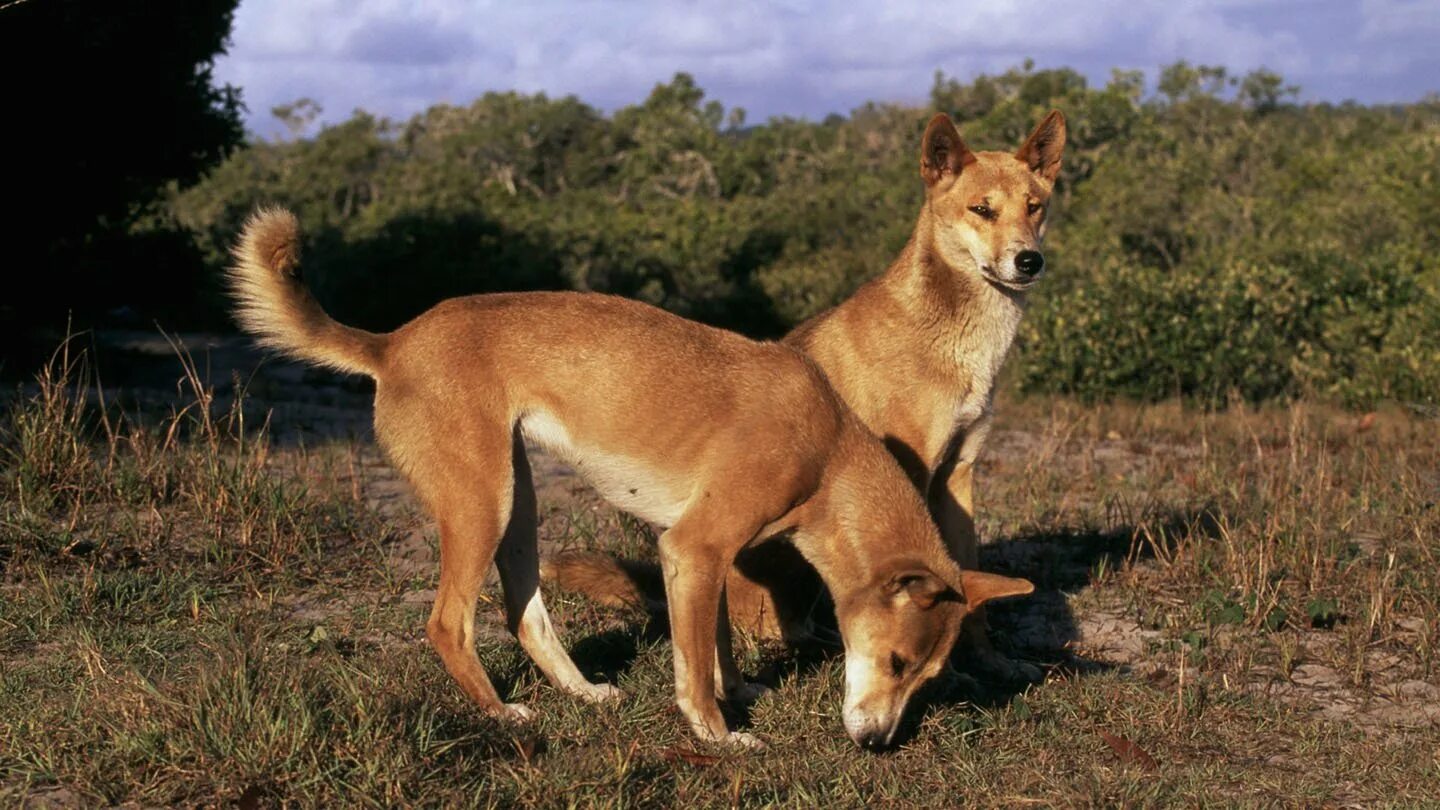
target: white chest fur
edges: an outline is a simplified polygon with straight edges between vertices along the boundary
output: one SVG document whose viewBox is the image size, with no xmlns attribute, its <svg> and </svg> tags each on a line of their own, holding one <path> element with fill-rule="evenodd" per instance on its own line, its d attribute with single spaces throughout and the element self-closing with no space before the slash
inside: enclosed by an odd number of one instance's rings
<svg viewBox="0 0 1440 810">
<path fill-rule="evenodd" d="M 993 399 L 995 382 L 1013 343 L 1024 311 L 1022 304 L 1014 297 L 993 288 L 986 284 L 974 301 L 977 309 L 963 331 L 958 334 L 950 350 L 961 380 L 968 382 L 958 387 L 956 399 L 948 416 L 946 447 L 959 447 L 962 461 L 973 463 L 983 441 L 985 431 L 981 426 L 987 427 Z"/>
</svg>

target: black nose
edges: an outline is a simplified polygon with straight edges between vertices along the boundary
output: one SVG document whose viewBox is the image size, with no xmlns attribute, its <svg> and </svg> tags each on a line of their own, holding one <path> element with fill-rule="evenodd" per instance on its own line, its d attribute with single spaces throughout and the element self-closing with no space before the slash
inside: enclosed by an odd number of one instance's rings
<svg viewBox="0 0 1440 810">
<path fill-rule="evenodd" d="M 1015 258 L 1015 264 L 1018 271 L 1024 275 L 1032 277 L 1038 274 L 1043 270 L 1045 262 L 1043 255 L 1039 252 L 1034 250 L 1026 250 L 1017 254 Z"/>
<path fill-rule="evenodd" d="M 863 749 L 874 752 L 883 750 L 885 747 L 885 742 L 884 735 L 878 732 L 869 732 L 861 737 L 860 744 Z"/>
</svg>

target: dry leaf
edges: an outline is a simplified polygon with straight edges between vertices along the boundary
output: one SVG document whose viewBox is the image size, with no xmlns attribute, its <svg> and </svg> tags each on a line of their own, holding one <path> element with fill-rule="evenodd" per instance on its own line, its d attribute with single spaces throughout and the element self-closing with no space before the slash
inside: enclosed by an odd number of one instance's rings
<svg viewBox="0 0 1440 810">
<path fill-rule="evenodd" d="M 1365 432 L 1372 428 L 1376 420 L 1377 412 L 1366 412 L 1360 419 L 1356 428 L 1356 432 Z"/>
<path fill-rule="evenodd" d="M 1124 763 L 1137 764 L 1147 770 L 1157 770 L 1159 766 L 1157 762 L 1150 754 L 1127 738 L 1111 734 L 1105 731 L 1099 731 L 1100 735 L 1104 740 L 1117 754 Z"/>
</svg>

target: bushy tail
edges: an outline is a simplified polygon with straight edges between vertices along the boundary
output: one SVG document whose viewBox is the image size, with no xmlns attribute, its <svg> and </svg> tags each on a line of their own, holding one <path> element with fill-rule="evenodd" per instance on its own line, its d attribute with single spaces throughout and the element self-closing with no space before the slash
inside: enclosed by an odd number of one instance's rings
<svg viewBox="0 0 1440 810">
<path fill-rule="evenodd" d="M 380 367 L 386 342 L 384 336 L 345 326 L 324 312 L 305 285 L 299 273 L 299 225 L 294 215 L 282 208 L 260 208 L 247 220 L 241 238 L 232 251 L 234 262 L 226 274 L 230 292 L 236 303 L 235 316 L 242 329 L 255 336 L 260 344 L 296 358 L 345 372 L 375 376 Z"/>
<path fill-rule="evenodd" d="M 634 606 L 662 615 L 666 610 L 663 577 L 657 565 L 618 558 L 598 552 L 565 552 L 543 560 L 540 576 L 563 590 L 583 595 L 603 605 L 614 607 Z"/>
</svg>

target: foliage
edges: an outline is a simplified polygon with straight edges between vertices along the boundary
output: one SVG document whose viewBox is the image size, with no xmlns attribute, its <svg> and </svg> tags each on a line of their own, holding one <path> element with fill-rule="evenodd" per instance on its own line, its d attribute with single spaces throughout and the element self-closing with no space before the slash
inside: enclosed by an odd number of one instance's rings
<svg viewBox="0 0 1440 810">
<path fill-rule="evenodd" d="M 1143 74 L 1119 70 L 1099 89 L 1075 71 L 1020 68 L 964 83 L 937 73 L 930 105 L 953 114 L 973 148 L 1013 149 L 1048 108 L 1066 111 L 1070 134 L 1048 249 L 1054 272 L 1034 295 L 1014 378 L 1027 391 L 1155 398 L 1178 394 L 1211 402 L 1318 394 L 1358 405 L 1389 397 L 1427 403 L 1440 399 L 1440 261 L 1440 198 L 1433 193 L 1440 156 L 1440 105 L 1433 100 L 1397 107 L 1296 105 L 1283 78 L 1266 70 L 1233 77 L 1222 68 L 1177 63 L 1162 70 L 1156 94 L 1146 96 Z M 928 110 L 873 103 L 817 124 L 783 118 L 747 128 L 742 112 L 707 100 L 692 78 L 681 73 L 642 102 L 605 115 L 575 99 L 491 92 L 467 107 L 437 106 L 401 124 L 364 114 L 299 138 L 315 110 L 311 101 L 276 111 L 298 132 L 291 140 L 254 140 L 195 187 L 172 194 L 170 215 L 196 235 L 196 246 L 217 270 L 244 216 L 259 202 L 294 206 L 312 235 L 307 269 L 335 314 L 373 328 L 395 327 L 444 295 L 505 289 L 576 288 L 634 296 L 686 315 L 768 337 L 848 296 L 857 284 L 885 268 L 908 238 L 921 198 L 915 151 Z"/>
<path fill-rule="evenodd" d="M 0 95 L 7 117 L 2 146 L 12 168 L 7 173 L 7 194 L 14 203 L 6 214 L 7 258 L 26 283 L 9 284 L 0 300 L 0 335 L 13 349 L 16 338 L 36 338 L 35 329 L 62 330 L 68 310 L 87 322 L 111 310 L 128 306 L 133 321 L 163 314 L 172 326 L 192 311 L 207 274 L 188 233 L 177 230 L 154 205 L 169 183 L 190 184 L 242 141 L 238 90 L 216 84 L 210 68 L 229 36 L 236 0 L 164 0 L 160 2 L 119 3 L 96 0 L 45 0 L 0 5 L 0 73 L 6 77 Z M 44 350 L 54 343 L 42 336 Z"/>
</svg>

